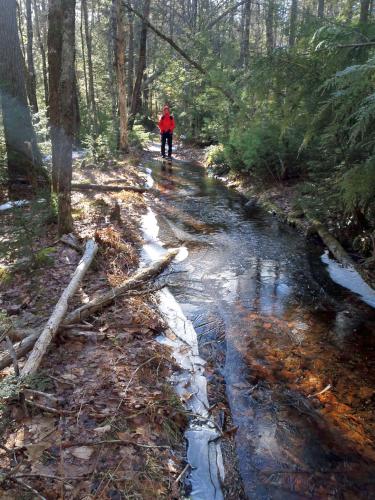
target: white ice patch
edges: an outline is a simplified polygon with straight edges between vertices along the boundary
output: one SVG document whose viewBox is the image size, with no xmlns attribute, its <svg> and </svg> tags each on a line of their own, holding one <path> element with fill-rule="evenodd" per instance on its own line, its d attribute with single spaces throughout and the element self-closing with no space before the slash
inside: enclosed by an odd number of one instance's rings
<svg viewBox="0 0 375 500">
<path fill-rule="evenodd" d="M 220 484 L 224 477 L 224 469 L 222 455 L 219 440 L 220 434 L 210 417 L 207 393 L 207 380 L 204 374 L 205 361 L 199 356 L 199 351 L 197 335 L 192 323 L 187 319 L 178 303 L 167 287 L 157 293 L 160 312 L 168 326 L 166 334 L 157 338 L 160 342 L 168 345 L 172 348 L 174 357 L 181 371 L 175 374 L 173 378 L 177 392 L 187 409 L 191 412 L 192 416 L 189 427 L 184 434 L 188 442 L 187 459 L 191 467 L 189 478 L 192 488 L 189 498 L 196 500 L 224 500 Z M 166 250 L 159 238 L 159 227 L 154 212 L 149 208 L 142 221 L 142 228 L 145 242 L 142 251 L 142 261 L 146 263 L 159 258 Z M 188 256 L 188 250 L 183 246 L 176 258 L 177 262 L 183 260 Z"/>
<path fill-rule="evenodd" d="M 320 260 L 327 265 L 329 274 L 333 281 L 351 291 L 359 295 L 365 303 L 375 308 L 375 292 L 362 278 L 355 269 L 344 266 L 329 257 L 328 251 L 325 251 Z"/>
<path fill-rule="evenodd" d="M 16 201 L 11 201 L 4 204 L 0 205 L 0 211 L 4 211 L 15 207 L 18 207 L 26 205 L 29 203 L 27 200 L 18 200 Z"/>
</svg>

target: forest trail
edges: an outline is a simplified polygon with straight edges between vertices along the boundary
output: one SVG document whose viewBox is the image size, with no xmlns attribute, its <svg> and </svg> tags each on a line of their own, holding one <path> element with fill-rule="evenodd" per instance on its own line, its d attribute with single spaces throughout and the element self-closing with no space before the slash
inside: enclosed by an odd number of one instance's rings
<svg viewBox="0 0 375 500">
<path fill-rule="evenodd" d="M 375 492 L 373 473 L 375 462 L 374 434 L 375 344 L 370 334 L 375 324 L 375 311 L 355 296 L 331 281 L 326 267 L 321 260 L 322 250 L 308 242 L 294 230 L 260 209 L 246 210 L 244 198 L 218 180 L 208 177 L 202 168 L 187 161 L 175 160 L 172 173 L 162 172 L 159 161 L 150 158 L 150 152 L 143 165 L 150 168 L 160 196 L 152 208 L 157 213 L 161 239 L 166 242 L 183 241 L 189 252 L 188 258 L 179 265 L 179 270 L 170 287 L 188 319 L 192 321 L 200 341 L 200 354 L 206 361 L 210 405 L 216 406 L 213 412 L 217 420 L 228 402 L 235 431 L 235 441 L 238 457 L 238 464 L 247 498 L 295 498 L 355 495 L 361 498 L 372 497 Z M 237 491 L 227 498 L 236 498 Z"/>
</svg>

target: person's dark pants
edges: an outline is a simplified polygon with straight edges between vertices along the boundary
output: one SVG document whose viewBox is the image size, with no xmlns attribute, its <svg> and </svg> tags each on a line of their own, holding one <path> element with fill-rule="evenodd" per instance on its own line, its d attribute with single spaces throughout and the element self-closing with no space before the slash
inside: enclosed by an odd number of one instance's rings
<svg viewBox="0 0 375 500">
<path fill-rule="evenodd" d="M 161 154 L 164 158 L 165 156 L 165 152 L 166 142 L 168 142 L 168 157 L 170 158 L 172 155 L 172 142 L 173 134 L 170 132 L 165 132 L 161 134 Z"/>
</svg>

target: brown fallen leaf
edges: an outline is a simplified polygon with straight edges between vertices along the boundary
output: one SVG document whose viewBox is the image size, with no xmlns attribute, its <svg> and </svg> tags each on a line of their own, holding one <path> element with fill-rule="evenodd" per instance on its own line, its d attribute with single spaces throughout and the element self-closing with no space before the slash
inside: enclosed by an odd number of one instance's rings
<svg viewBox="0 0 375 500">
<path fill-rule="evenodd" d="M 45 450 L 51 447 L 51 443 L 47 441 L 43 442 L 41 442 L 33 444 L 26 445 L 26 452 L 29 460 L 34 461 L 38 460 L 42 455 Z"/>
<path fill-rule="evenodd" d="M 100 435 L 105 434 L 105 433 L 110 431 L 111 430 L 111 426 L 108 424 L 101 427 L 98 427 L 93 429 L 95 433 L 99 434 Z"/>
<path fill-rule="evenodd" d="M 84 460 L 88 460 L 91 456 L 94 451 L 94 449 L 90 447 L 86 446 L 82 446 L 80 447 L 74 448 L 71 450 L 71 454 L 77 458 Z"/>
</svg>

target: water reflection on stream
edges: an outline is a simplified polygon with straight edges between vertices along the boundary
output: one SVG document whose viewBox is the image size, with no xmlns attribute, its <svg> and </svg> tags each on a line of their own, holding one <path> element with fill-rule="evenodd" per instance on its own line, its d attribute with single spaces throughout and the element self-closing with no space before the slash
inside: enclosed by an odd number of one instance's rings
<svg viewBox="0 0 375 500">
<path fill-rule="evenodd" d="M 181 273 L 172 276 L 174 294 L 199 334 L 204 356 L 224 375 L 227 395 L 234 423 L 238 428 L 236 440 L 240 469 L 247 498 L 375 498 L 375 459 L 374 436 L 375 369 L 374 310 L 332 282 L 320 258 L 321 251 L 308 243 L 293 230 L 261 210 L 246 211 L 242 197 L 215 179 L 208 178 L 200 167 L 179 162 L 171 174 L 160 172 L 160 164 L 151 165 L 156 188 L 162 193 L 156 207 L 160 229 L 160 238 L 175 245 L 177 239 L 189 248 L 189 256 L 180 266 Z"/>
</svg>

